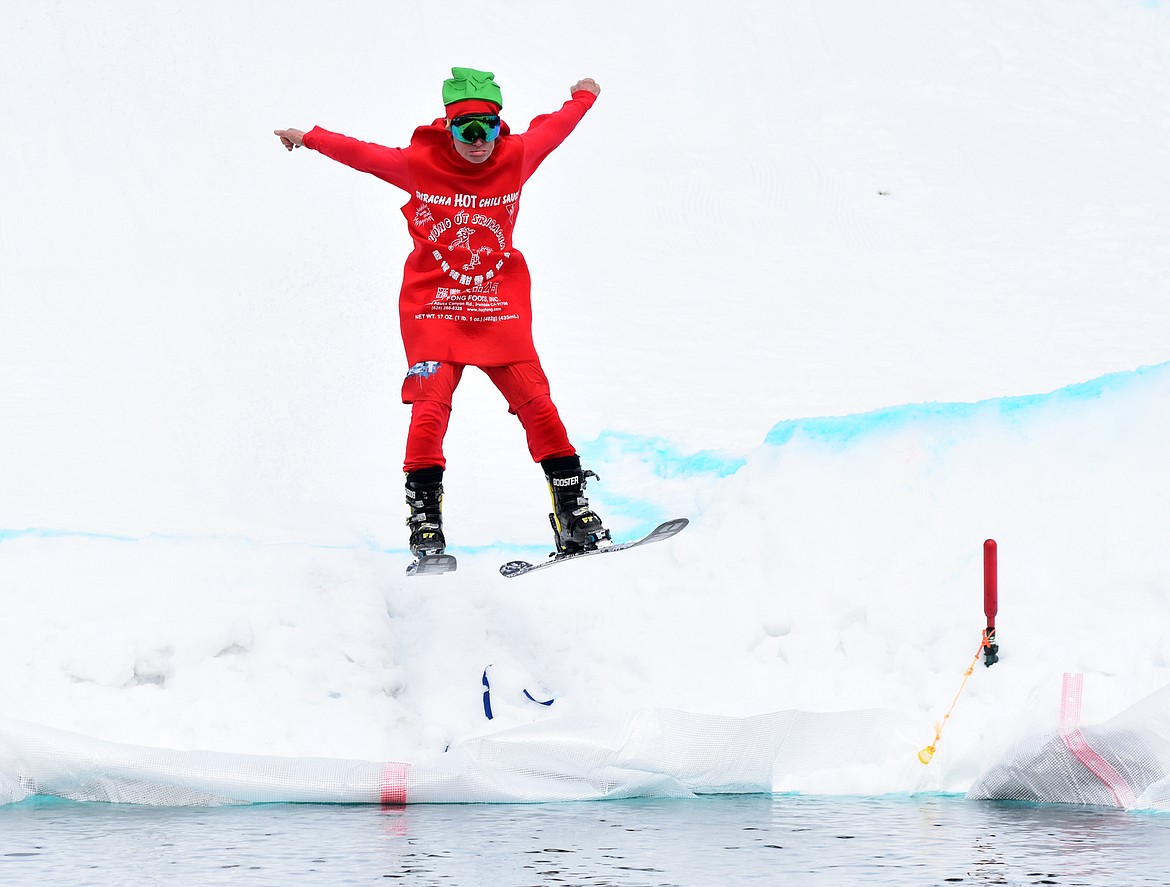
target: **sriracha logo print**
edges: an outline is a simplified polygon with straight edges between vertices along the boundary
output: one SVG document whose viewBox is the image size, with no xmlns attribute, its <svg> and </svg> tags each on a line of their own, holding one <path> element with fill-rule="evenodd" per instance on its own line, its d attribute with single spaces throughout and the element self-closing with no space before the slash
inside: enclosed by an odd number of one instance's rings
<svg viewBox="0 0 1170 887">
<path fill-rule="evenodd" d="M 470 213 L 465 210 L 460 210 L 450 217 L 445 217 L 435 222 L 428 237 L 431 242 L 446 249 L 434 249 L 432 254 L 444 275 L 460 286 L 480 286 L 492 280 L 502 269 L 510 255 L 507 238 L 497 220 L 483 213 Z M 485 264 L 484 255 L 490 259 Z"/>
<path fill-rule="evenodd" d="M 510 311 L 506 296 L 500 293 L 498 276 L 511 256 L 509 230 L 514 223 L 520 191 L 492 196 L 465 193 L 447 194 L 431 194 L 415 191 L 414 224 L 420 237 L 425 237 L 433 246 L 430 253 L 445 281 L 437 286 L 433 298 L 416 318 L 476 322 L 496 322 L 520 319 L 520 314 Z"/>
<path fill-rule="evenodd" d="M 502 269 L 510 253 L 509 238 L 505 228 L 514 226 L 520 191 L 486 196 L 466 193 L 436 194 L 415 191 L 414 224 L 437 249 L 431 252 L 444 274 L 461 287 L 479 286 L 493 279 Z M 451 208 L 440 216 L 440 208 Z"/>
</svg>

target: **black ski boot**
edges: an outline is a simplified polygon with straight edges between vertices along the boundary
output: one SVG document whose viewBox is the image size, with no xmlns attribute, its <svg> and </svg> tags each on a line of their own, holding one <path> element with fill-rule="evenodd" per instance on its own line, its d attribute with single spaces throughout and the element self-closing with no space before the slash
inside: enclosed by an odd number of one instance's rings
<svg viewBox="0 0 1170 887">
<path fill-rule="evenodd" d="M 548 482 L 554 511 L 549 515 L 558 554 L 568 554 L 597 548 L 600 543 L 608 543 L 611 537 L 598 515 L 590 509 L 588 500 L 584 496 L 587 477 L 599 478 L 593 471 L 582 471 L 579 456 L 545 459 L 541 464 Z"/>
<path fill-rule="evenodd" d="M 406 502 L 411 510 L 406 524 L 411 529 L 409 543 L 411 553 L 420 558 L 429 555 L 443 554 L 445 547 L 441 510 L 443 489 L 442 484 L 443 468 L 434 467 L 408 473 L 406 480 Z"/>
</svg>

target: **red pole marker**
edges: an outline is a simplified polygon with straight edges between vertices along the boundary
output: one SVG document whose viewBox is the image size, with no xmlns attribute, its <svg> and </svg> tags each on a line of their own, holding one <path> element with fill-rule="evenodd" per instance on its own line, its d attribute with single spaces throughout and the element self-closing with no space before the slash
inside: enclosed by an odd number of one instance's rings
<svg viewBox="0 0 1170 887">
<path fill-rule="evenodd" d="M 987 626 L 992 630 L 995 626 L 995 620 L 998 604 L 997 549 L 996 541 L 989 539 L 984 542 L 984 609 L 987 620 Z"/>
<path fill-rule="evenodd" d="M 999 660 L 996 640 L 995 619 L 998 607 L 998 584 L 997 545 L 994 539 L 989 539 L 984 542 L 984 609 L 987 627 L 984 633 L 985 666 L 989 667 Z"/>
<path fill-rule="evenodd" d="M 918 760 L 924 765 L 928 765 L 936 752 L 943 728 L 950 717 L 978 661 L 981 652 L 985 658 L 985 666 L 989 667 L 998 661 L 998 646 L 995 642 L 995 618 L 998 607 L 997 550 L 996 541 L 989 539 L 984 542 L 984 608 L 987 626 L 982 634 L 980 646 L 964 675 L 963 681 L 949 709 L 941 721 L 935 724 L 935 737 L 932 743 L 918 752 Z"/>
</svg>

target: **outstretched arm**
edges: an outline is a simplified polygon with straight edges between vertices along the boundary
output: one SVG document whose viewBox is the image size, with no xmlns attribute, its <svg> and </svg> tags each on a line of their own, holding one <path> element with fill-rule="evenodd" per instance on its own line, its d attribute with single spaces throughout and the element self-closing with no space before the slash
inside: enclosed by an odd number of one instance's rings
<svg viewBox="0 0 1170 887">
<path fill-rule="evenodd" d="M 409 173 L 404 150 L 364 142 L 315 127 L 307 132 L 292 128 L 274 131 L 288 151 L 301 147 L 307 147 L 359 171 L 371 174 L 398 187 L 409 190 Z"/>
<path fill-rule="evenodd" d="M 596 100 L 601 88 L 592 78 L 584 78 L 570 87 L 571 98 L 556 112 L 535 118 L 526 132 L 520 136 L 525 146 L 525 152 L 522 177 L 525 181 L 548 155 L 570 134 Z"/>
</svg>

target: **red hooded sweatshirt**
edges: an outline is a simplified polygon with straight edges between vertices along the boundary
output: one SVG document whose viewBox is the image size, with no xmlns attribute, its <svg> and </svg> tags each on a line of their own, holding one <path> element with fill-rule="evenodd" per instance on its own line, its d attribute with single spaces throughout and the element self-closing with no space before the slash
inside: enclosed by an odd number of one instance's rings
<svg viewBox="0 0 1170 887">
<path fill-rule="evenodd" d="M 595 95 L 580 90 L 556 112 L 535 118 L 526 133 L 513 136 L 504 124 L 491 156 L 479 165 L 465 160 L 456 153 L 443 119 L 416 129 L 407 148 L 386 148 L 314 127 L 303 139 L 305 145 L 359 171 L 366 172 L 406 191 L 410 197 L 402 209 L 415 245 L 405 264 L 399 304 L 401 330 L 409 365 L 430 360 L 480 366 L 494 366 L 537 360 L 531 329 L 530 275 L 523 255 L 511 244 L 522 187 L 543 160 L 567 137 L 595 101 Z"/>
</svg>

